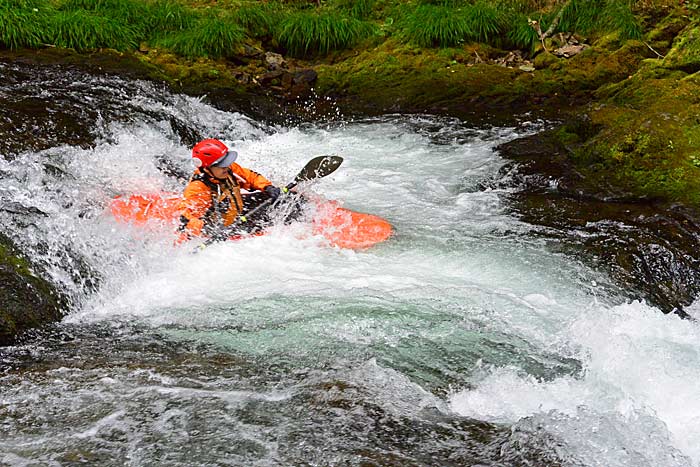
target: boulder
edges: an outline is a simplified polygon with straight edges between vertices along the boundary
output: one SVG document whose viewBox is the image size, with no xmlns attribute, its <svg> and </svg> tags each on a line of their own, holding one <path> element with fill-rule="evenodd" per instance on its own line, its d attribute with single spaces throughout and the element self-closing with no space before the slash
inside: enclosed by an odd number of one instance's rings
<svg viewBox="0 0 700 467">
<path fill-rule="evenodd" d="M 282 55 L 272 52 L 265 52 L 265 62 L 267 65 L 268 69 L 272 71 L 282 69 L 286 69 L 287 65 Z"/>
<path fill-rule="evenodd" d="M 8 238 L 0 233 L 0 346 L 12 344 L 22 332 L 58 321 L 62 316 L 63 299 L 50 283 L 38 276 L 28 261 L 23 258 Z"/>
</svg>

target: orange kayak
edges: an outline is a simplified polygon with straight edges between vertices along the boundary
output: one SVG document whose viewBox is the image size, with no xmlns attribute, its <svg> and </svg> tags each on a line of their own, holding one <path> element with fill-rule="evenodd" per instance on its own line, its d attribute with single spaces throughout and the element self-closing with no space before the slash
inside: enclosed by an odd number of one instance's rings
<svg viewBox="0 0 700 467">
<path fill-rule="evenodd" d="M 313 233 L 325 237 L 331 245 L 349 249 L 365 249 L 388 239 L 393 234 L 393 228 L 389 222 L 379 216 L 353 211 L 339 206 L 337 202 L 329 201 L 319 202 L 312 222 Z M 112 199 L 109 204 L 110 213 L 118 222 L 138 226 L 144 228 L 162 226 L 170 226 L 174 229 L 179 223 L 180 213 L 178 209 L 180 194 L 163 192 L 164 193 L 147 193 L 119 196 Z M 237 236 L 232 239 L 244 238 L 244 236 Z"/>
</svg>

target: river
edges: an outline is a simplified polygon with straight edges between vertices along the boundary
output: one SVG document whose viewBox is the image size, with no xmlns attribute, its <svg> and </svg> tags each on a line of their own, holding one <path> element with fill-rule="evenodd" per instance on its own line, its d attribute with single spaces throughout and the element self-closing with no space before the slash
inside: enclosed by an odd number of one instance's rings
<svg viewBox="0 0 700 467">
<path fill-rule="evenodd" d="M 545 129 L 548 123 L 523 117 L 512 127 L 473 125 L 444 117 L 394 115 L 364 119 L 337 119 L 329 123 L 272 124 L 217 109 L 203 100 L 176 94 L 150 83 L 114 77 L 70 74 L 47 76 L 37 73 L 32 80 L 7 80 L 3 92 L 49 102 L 48 118 L 28 124 L 25 131 L 52 125 L 40 148 L 0 159 L 2 219 L 6 232 L 70 296 L 71 311 L 59 325 L 0 351 L 0 466 L 58 465 L 415 466 L 700 466 L 700 329 L 696 322 L 665 314 L 641 301 L 626 300 L 604 272 L 555 247 L 547 229 L 526 223 L 508 206 L 509 189 L 485 189 L 491 180 L 506 176 L 496 145 Z M 143 230 L 117 224 L 104 210 L 109 199 L 122 193 L 183 189 L 193 136 L 218 136 L 240 152 L 239 161 L 282 186 L 314 155 L 339 154 L 345 161 L 337 172 L 304 188 L 310 193 L 386 218 L 396 227 L 393 238 L 366 251 L 342 250 L 329 245 L 304 222 L 275 228 L 266 236 L 213 245 L 196 255 L 186 246 L 175 246 L 166 229 Z M 92 142 L 74 142 L 51 110 L 72 113 Z"/>
</svg>

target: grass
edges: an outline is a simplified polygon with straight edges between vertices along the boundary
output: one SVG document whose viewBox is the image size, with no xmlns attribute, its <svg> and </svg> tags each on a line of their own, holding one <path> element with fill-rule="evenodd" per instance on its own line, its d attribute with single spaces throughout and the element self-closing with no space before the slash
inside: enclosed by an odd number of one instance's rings
<svg viewBox="0 0 700 467">
<path fill-rule="evenodd" d="M 188 58 L 206 57 L 211 58 L 220 58 L 234 55 L 245 39 L 245 31 L 230 14 L 219 17 L 204 16 L 190 28 L 177 35 L 172 35 L 165 38 L 160 43 L 169 48 L 178 54 Z"/>
<path fill-rule="evenodd" d="M 421 5 L 403 19 L 397 26 L 399 30 L 399 38 L 421 47 L 450 47 L 464 43 L 473 33 L 461 10 L 456 11 L 448 7 L 436 5 Z"/>
<path fill-rule="evenodd" d="M 282 20 L 275 35 L 276 39 L 285 50 L 292 55 L 301 57 L 318 54 L 325 54 L 333 50 L 347 48 L 373 35 L 377 29 L 372 24 L 352 17 L 337 13 L 309 11 L 300 11 L 291 14 Z"/>
<path fill-rule="evenodd" d="M 232 11 L 232 19 L 243 28 L 248 31 L 249 35 L 253 37 L 260 37 L 271 36 L 280 20 L 280 15 L 279 11 L 269 4 L 265 3 L 264 4 L 257 3 L 248 5 L 242 5 Z"/>
<path fill-rule="evenodd" d="M 466 20 L 473 35 L 469 38 L 475 41 L 487 43 L 495 43 L 498 36 L 503 30 L 505 18 L 503 14 L 493 5 L 483 0 L 478 0 L 475 4 L 466 8 Z"/>
<path fill-rule="evenodd" d="M 140 39 L 144 40 L 171 32 L 186 30 L 194 25 L 196 18 L 196 13 L 175 0 L 153 0 L 149 1 L 129 0 L 60 0 L 59 7 L 61 11 L 80 13 L 86 12 L 92 15 L 106 18 L 123 25 L 127 25 L 132 29 L 138 32 Z"/>
<path fill-rule="evenodd" d="M 324 0 L 319 7 L 316 2 L 297 0 L 270 0 L 266 2 L 243 0 L 0 0 L 0 46 L 8 48 L 37 47 L 48 44 L 84 51 L 101 48 L 132 50 L 144 43 L 169 48 L 174 52 L 188 58 L 203 57 L 218 58 L 231 56 L 248 37 L 263 41 L 264 47 L 299 57 L 318 56 L 337 50 L 350 48 L 370 37 L 394 36 L 405 43 L 423 47 L 454 47 L 469 42 L 480 42 L 495 46 L 533 50 L 538 41 L 537 34 L 528 23 L 528 18 L 548 23 L 565 4 L 557 31 L 590 34 L 617 32 L 621 39 L 641 38 L 642 28 L 633 12 L 631 0 L 574 0 L 567 2 L 548 0 L 418 0 L 411 2 L 392 0 Z"/>
<path fill-rule="evenodd" d="M 494 4 L 499 8 L 500 8 L 528 14 L 529 13 L 549 10 L 555 2 L 551 0 L 499 0 Z"/>
<path fill-rule="evenodd" d="M 425 4 L 419 6 L 403 20 L 399 24 L 399 36 L 416 45 L 423 47 L 450 47 L 471 41 L 477 41 L 487 43 L 500 42 L 499 36 L 505 29 L 504 25 L 505 16 L 490 4 L 484 1 L 478 1 L 472 5 L 456 9 L 446 6 Z"/>
<path fill-rule="evenodd" d="M 6 0 L 0 0 L 0 45 L 10 49 L 15 49 L 23 47 L 37 47 L 41 45 L 42 41 L 42 30 L 47 22 L 47 18 L 49 7 L 48 2 L 38 1 Z"/>
<path fill-rule="evenodd" d="M 172 0 L 156 0 L 150 4 L 148 19 L 146 23 L 150 31 L 156 35 L 186 30 L 192 27 L 196 22 L 197 17 L 194 11 L 180 3 Z"/>
<path fill-rule="evenodd" d="M 449 8 L 457 8 L 465 6 L 471 3 L 465 0 L 418 0 L 418 5 L 430 5 L 441 6 Z"/>
<path fill-rule="evenodd" d="M 507 22 L 508 26 L 506 37 L 507 41 L 515 48 L 532 52 L 537 44 L 539 43 L 539 37 L 535 29 L 528 22 L 529 19 L 527 15 L 520 13 L 511 12 L 508 16 Z"/>
<path fill-rule="evenodd" d="M 102 48 L 111 48 L 123 51 L 132 50 L 138 46 L 138 32 L 132 27 L 121 23 L 113 19 L 91 14 L 85 11 L 73 11 L 69 12 L 57 12 L 53 17 L 47 29 L 43 34 L 44 40 L 48 43 L 61 47 L 74 49 L 78 51 L 87 51 Z"/>
<path fill-rule="evenodd" d="M 367 19 L 371 14 L 375 5 L 375 0 L 332 0 L 331 7 L 340 11 L 348 12 L 346 13 L 353 18 L 362 19 Z"/>
<path fill-rule="evenodd" d="M 98 23 L 102 21 L 93 18 L 100 18 L 129 27 L 140 34 L 145 36 L 147 29 L 146 24 L 150 13 L 147 3 L 134 0 L 59 0 L 58 9 L 63 12 L 75 15 L 75 19 L 78 20 L 89 17 L 90 23 Z M 65 14 L 57 18 L 62 24 L 66 18 Z M 92 42 L 101 42 L 97 38 Z M 75 24 L 76 29 L 81 25 Z M 85 27 L 90 28 L 90 24 Z"/>
<path fill-rule="evenodd" d="M 616 1 L 608 1 L 602 13 L 605 20 L 604 25 L 608 31 L 617 31 L 623 39 L 640 39 L 643 34 L 642 28 L 640 23 L 636 18 L 632 11 L 630 2 Z"/>
<path fill-rule="evenodd" d="M 584 34 L 601 34 L 618 31 L 623 39 L 641 37 L 641 25 L 632 12 L 632 3 L 628 0 L 573 0 L 564 7 L 561 21 L 558 27 L 559 32 L 574 32 Z"/>
</svg>

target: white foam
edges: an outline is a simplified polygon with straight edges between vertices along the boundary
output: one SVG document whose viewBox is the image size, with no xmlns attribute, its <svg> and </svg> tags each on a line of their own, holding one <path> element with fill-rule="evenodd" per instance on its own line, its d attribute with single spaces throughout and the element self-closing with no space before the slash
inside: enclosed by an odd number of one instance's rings
<svg viewBox="0 0 700 467">
<path fill-rule="evenodd" d="M 573 324 L 558 337 L 577 347 L 584 366 L 583 374 L 559 377 L 551 380 L 539 380 L 514 368 L 493 368 L 469 390 L 460 391 L 451 397 L 452 410 L 463 415 L 500 422 L 515 423 L 527 417 L 536 416 L 542 420 L 563 415 L 573 419 L 583 410 L 610 423 L 619 419 L 625 420 L 652 417 L 668 434 L 668 443 L 692 459 L 695 466 L 700 460 L 700 402 L 696 399 L 700 389 L 700 329 L 696 323 L 665 315 L 642 303 L 631 303 L 610 308 L 596 308 L 579 314 Z M 570 431 L 562 430 L 558 433 L 578 452 L 586 446 L 593 449 L 593 441 L 579 436 L 580 425 Z M 608 465 L 632 465 L 619 462 L 617 449 L 624 448 L 628 437 L 608 439 L 611 449 Z M 641 426 L 636 436 L 649 436 Z M 649 457 L 644 465 L 655 465 Z M 664 432 L 659 427 L 657 434 L 663 438 Z"/>
</svg>

